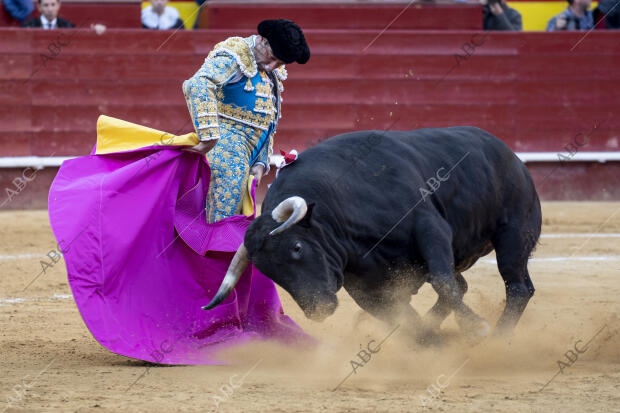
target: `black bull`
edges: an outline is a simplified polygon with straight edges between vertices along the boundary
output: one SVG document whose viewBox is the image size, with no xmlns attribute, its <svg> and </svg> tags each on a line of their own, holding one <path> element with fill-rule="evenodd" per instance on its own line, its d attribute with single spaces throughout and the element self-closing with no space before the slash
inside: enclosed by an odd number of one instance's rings
<svg viewBox="0 0 620 413">
<path fill-rule="evenodd" d="M 334 312 L 337 305 L 336 293 L 343 286 L 359 306 L 375 317 L 390 323 L 403 322 L 412 329 L 420 340 L 431 337 L 452 310 L 462 331 L 472 338 L 488 335 L 489 326 L 462 301 L 468 285 L 461 274 L 482 257 L 495 249 L 498 267 L 506 288 L 506 305 L 496 327 L 497 333 L 514 329 L 534 290 L 527 268 L 528 259 L 539 238 L 541 226 L 540 202 L 527 168 L 503 142 L 483 130 L 471 126 L 401 131 L 359 131 L 333 137 L 301 153 L 297 161 L 283 169 L 268 191 L 262 207 L 262 213 L 250 226 L 218 293 L 204 309 L 213 308 L 227 296 L 250 260 L 262 272 L 290 293 L 309 318 L 321 320 Z M 438 301 L 422 319 L 408 303 L 424 282 L 429 282 L 438 295 Z"/>
</svg>

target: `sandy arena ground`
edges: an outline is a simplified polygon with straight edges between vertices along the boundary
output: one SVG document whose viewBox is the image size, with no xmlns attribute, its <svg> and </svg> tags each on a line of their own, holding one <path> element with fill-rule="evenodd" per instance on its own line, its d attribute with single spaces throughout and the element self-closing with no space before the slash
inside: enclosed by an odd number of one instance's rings
<svg viewBox="0 0 620 413">
<path fill-rule="evenodd" d="M 462 338 L 451 315 L 442 326 L 445 345 L 439 348 L 418 348 L 397 329 L 364 366 L 356 354 L 372 340 L 371 347 L 388 336 L 390 328 L 360 315 L 360 310 L 343 290 L 339 293 L 340 308 L 322 324 L 309 321 L 286 293 L 281 294 L 285 309 L 303 328 L 324 342 L 319 350 L 311 351 L 264 344 L 237 349 L 229 356 L 237 362 L 234 366 L 148 367 L 145 363 L 109 353 L 91 337 L 72 300 L 63 260 L 23 291 L 40 270 L 39 261 L 56 245 L 50 229 L 46 211 L 0 211 L 0 412 L 53 411 L 105 412 L 122 411 L 166 412 L 170 411 L 277 412 L 325 411 L 398 412 L 444 411 L 469 412 L 620 412 L 620 203 L 544 203 L 544 236 L 528 268 L 537 289 L 513 337 L 502 341 L 488 340 L 473 347 Z M 493 324 L 503 307 L 504 291 L 503 284 L 490 254 L 464 274 L 470 285 L 465 301 Z M 436 296 L 428 285 L 411 302 L 422 313 L 432 305 Z M 351 360 L 360 363 L 355 372 L 334 392 L 336 386 L 351 372 Z"/>
</svg>

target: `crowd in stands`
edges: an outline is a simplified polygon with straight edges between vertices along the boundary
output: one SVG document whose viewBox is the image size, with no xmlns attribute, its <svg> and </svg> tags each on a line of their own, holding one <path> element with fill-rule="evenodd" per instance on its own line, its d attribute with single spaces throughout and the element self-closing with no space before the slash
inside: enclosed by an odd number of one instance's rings
<svg viewBox="0 0 620 413">
<path fill-rule="evenodd" d="M 40 15 L 37 17 L 28 18 L 34 9 L 33 0 L 1 0 L 10 15 L 20 23 L 21 27 L 30 28 L 40 28 L 46 30 L 51 30 L 61 28 L 72 28 L 76 27 L 73 23 L 59 16 L 59 12 L 61 4 L 61 0 L 38 0 L 36 5 Z M 99 35 L 105 32 L 106 28 L 103 24 L 94 23 L 89 26 Z"/>
<path fill-rule="evenodd" d="M 548 22 L 546 31 L 567 30 L 589 30 L 594 28 L 593 12 L 589 10 L 591 4 L 591 0 L 568 0 L 569 6 L 566 10 L 555 16 Z"/>
<path fill-rule="evenodd" d="M 613 29 L 620 29 L 620 6 L 620 0 L 601 0 L 594 10 L 590 11 L 592 0 L 568 0 L 568 8 L 550 19 L 546 27 L 546 31 L 575 30 L 592 30 L 597 24 L 600 28 Z M 481 0 L 483 7 L 483 26 L 484 30 L 522 31 L 522 16 L 518 11 L 507 6 L 505 0 Z"/>
<path fill-rule="evenodd" d="M 590 30 L 594 28 L 620 29 L 620 0 L 600 0 L 597 7 L 590 11 L 592 0 L 568 0 L 568 8 L 550 19 L 546 27 L 546 31 L 573 30 Z M 50 29 L 75 27 L 73 23 L 58 16 L 61 4 L 59 0 L 35 0 L 40 16 L 28 18 L 34 10 L 33 0 L 1 0 L 8 13 L 24 27 Z M 483 6 L 483 30 L 512 31 L 522 31 L 522 17 L 520 13 L 506 4 L 506 0 L 480 0 Z M 184 29 L 184 23 L 177 9 L 167 5 L 168 0 L 151 0 L 151 4 L 142 9 L 141 19 L 143 28 L 159 30 Z M 101 25 L 92 26 L 98 33 L 105 30 L 105 26 Z M 201 7 L 205 0 L 195 0 Z"/>
</svg>

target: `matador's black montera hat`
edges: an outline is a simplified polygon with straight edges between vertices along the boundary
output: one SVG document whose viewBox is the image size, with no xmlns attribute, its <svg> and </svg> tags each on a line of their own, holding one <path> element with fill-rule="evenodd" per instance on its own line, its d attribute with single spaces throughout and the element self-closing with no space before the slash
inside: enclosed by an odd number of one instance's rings
<svg viewBox="0 0 620 413">
<path fill-rule="evenodd" d="M 288 64 L 294 62 L 304 64 L 310 59 L 310 51 L 301 28 L 292 21 L 285 19 L 276 19 L 274 20 L 265 20 L 259 23 L 258 28 L 258 33 L 267 39 L 275 57 Z"/>
</svg>

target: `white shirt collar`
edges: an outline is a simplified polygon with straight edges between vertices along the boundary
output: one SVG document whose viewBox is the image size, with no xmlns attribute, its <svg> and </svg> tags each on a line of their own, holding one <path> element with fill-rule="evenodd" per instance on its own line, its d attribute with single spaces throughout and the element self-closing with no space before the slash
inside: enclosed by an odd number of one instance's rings
<svg viewBox="0 0 620 413">
<path fill-rule="evenodd" d="M 51 23 L 51 29 L 55 29 L 57 24 L 57 18 L 53 18 L 55 19 L 50 22 L 48 20 L 44 15 L 41 15 L 40 18 L 42 25 L 43 29 L 48 29 L 48 23 Z"/>
</svg>

